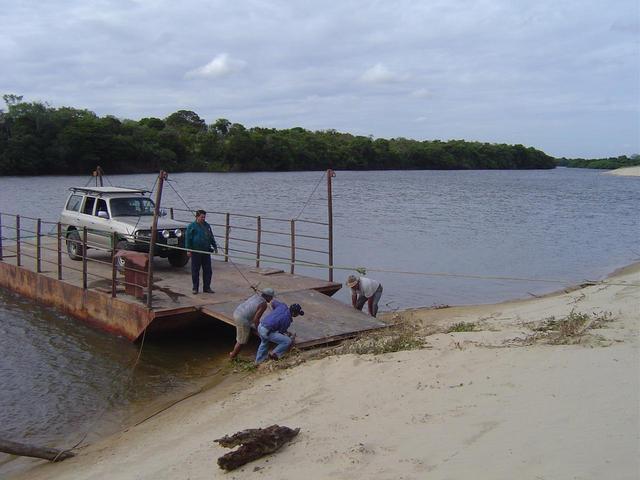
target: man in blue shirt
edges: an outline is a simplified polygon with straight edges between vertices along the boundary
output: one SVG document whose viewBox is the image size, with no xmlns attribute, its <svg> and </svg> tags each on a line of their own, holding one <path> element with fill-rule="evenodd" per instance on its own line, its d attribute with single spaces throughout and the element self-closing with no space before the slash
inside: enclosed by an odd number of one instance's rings
<svg viewBox="0 0 640 480">
<path fill-rule="evenodd" d="M 292 335 L 288 330 L 293 318 L 299 315 L 303 316 L 304 312 L 299 304 L 293 304 L 289 306 L 274 299 L 271 302 L 272 311 L 261 320 L 258 328 L 258 332 L 261 342 L 256 355 L 256 365 L 264 362 L 268 357 L 275 360 L 279 359 L 289 350 L 293 343 Z M 268 354 L 269 342 L 275 342 L 276 346 L 271 354 Z"/>
<path fill-rule="evenodd" d="M 203 274 L 203 293 L 214 293 L 211 287 L 212 270 L 211 265 L 211 256 L 209 252 L 218 252 L 217 245 L 211 227 L 206 221 L 206 213 L 203 209 L 196 212 L 196 220 L 189 225 L 186 231 L 185 248 L 190 250 L 186 253 L 191 259 L 192 287 L 192 293 L 197 295 L 199 286 L 199 275 L 201 267 Z"/>
</svg>

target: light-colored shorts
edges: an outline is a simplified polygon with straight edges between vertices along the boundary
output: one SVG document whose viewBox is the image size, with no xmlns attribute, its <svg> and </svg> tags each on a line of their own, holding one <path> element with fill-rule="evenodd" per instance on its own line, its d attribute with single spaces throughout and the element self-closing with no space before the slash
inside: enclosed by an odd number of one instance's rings
<svg viewBox="0 0 640 480">
<path fill-rule="evenodd" d="M 251 331 L 251 327 L 252 321 L 243 317 L 238 316 L 234 313 L 233 317 L 236 327 L 236 341 L 240 344 L 246 344 L 249 339 Z"/>
</svg>

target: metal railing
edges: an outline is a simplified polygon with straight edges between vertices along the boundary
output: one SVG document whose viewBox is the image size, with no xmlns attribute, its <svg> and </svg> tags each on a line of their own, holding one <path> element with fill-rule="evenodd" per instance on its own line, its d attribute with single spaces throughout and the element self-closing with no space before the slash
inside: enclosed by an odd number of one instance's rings
<svg viewBox="0 0 640 480">
<path fill-rule="evenodd" d="M 75 239 L 65 225 L 36 218 L 0 212 L 0 261 L 15 257 L 16 266 L 23 267 L 28 259 L 33 260 L 35 272 L 39 274 L 52 273 L 42 266 L 54 265 L 57 280 L 65 280 L 65 272 L 80 273 L 82 289 L 87 290 L 89 286 L 89 278 L 109 281 L 112 298 L 117 296 L 119 286 L 130 287 L 148 291 L 147 304 L 153 290 L 153 282 L 132 282 L 130 278 L 144 278 L 148 270 L 142 270 L 127 266 L 120 272 L 117 266 L 117 244 L 124 236 L 94 231 L 90 233 L 110 236 L 111 249 L 89 241 L 87 227 L 76 230 L 81 238 Z M 313 233 L 313 229 L 326 228 L 329 223 L 297 219 L 285 219 L 226 212 L 207 212 L 215 220 L 209 224 L 214 228 L 222 228 L 224 233 L 221 255 L 226 263 L 235 260 L 250 261 L 258 268 L 267 263 L 288 266 L 291 274 L 295 273 L 296 266 L 328 269 L 332 278 L 333 264 L 324 260 L 330 252 L 317 243 L 331 242 L 331 237 Z M 77 246 L 75 250 L 81 258 L 79 268 L 63 262 L 63 255 L 68 253 L 71 245 Z M 89 257 L 86 252 L 90 249 L 111 255 L 110 261 Z M 170 208 L 171 219 L 179 220 L 175 212 L 188 213 L 190 217 L 183 221 L 193 221 L 193 212 L 184 209 Z M 110 274 L 101 273 L 91 265 L 110 266 Z M 162 249 L 187 250 L 178 246 L 162 244 Z M 137 243 L 151 244 L 148 240 L 130 237 Z M 48 226 L 49 233 L 43 232 Z M 315 258 L 306 255 L 315 254 Z M 132 273 L 140 275 L 126 275 Z"/>
</svg>

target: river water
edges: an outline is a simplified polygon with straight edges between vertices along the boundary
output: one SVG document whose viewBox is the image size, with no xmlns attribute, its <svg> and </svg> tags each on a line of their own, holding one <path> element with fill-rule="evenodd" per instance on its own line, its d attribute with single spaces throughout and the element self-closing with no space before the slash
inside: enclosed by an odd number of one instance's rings
<svg viewBox="0 0 640 480">
<path fill-rule="evenodd" d="M 597 280 L 618 267 L 640 260 L 640 178 L 605 175 L 598 171 L 562 168 L 540 171 L 428 171 L 338 172 L 333 181 L 335 253 L 335 279 L 342 282 L 354 267 L 362 267 L 385 285 L 380 309 L 391 310 L 420 306 L 487 303 L 545 293 L 586 280 Z M 225 325 L 204 334 L 147 342 L 133 375 L 132 370 L 140 347 L 84 325 L 49 308 L 37 306 L 9 292 L 0 289 L 0 438 L 64 448 L 70 447 L 85 437 L 83 444 L 120 429 L 170 401 L 217 379 L 234 339 L 233 329 Z M 326 180 L 321 172 L 292 172 L 288 173 L 188 173 L 171 175 L 163 196 L 163 205 L 277 217 L 326 221 Z M 70 186 L 85 186 L 89 177 L 0 177 L 0 211 L 56 221 Z M 153 188 L 155 175 L 107 176 L 106 181 L 119 186 Z M 23 469 L 31 463 L 0 455 L 0 475 Z M 326 279 L 326 269 L 300 268 L 296 272 Z M 326 255 L 307 252 L 303 258 L 326 264 Z M 309 235 L 326 236 L 325 227 L 311 225 Z M 314 249 L 326 250 L 326 242 L 310 240 Z M 342 289 L 335 296 L 348 303 L 348 293 Z M 222 216 L 209 214 L 208 221 L 222 223 Z M 213 227 L 219 238 L 223 236 L 221 227 Z"/>
</svg>

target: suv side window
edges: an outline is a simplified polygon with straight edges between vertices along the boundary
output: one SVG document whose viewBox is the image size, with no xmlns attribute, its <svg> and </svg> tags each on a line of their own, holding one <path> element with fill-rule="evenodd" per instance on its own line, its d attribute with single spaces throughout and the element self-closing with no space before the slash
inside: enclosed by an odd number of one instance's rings
<svg viewBox="0 0 640 480">
<path fill-rule="evenodd" d="M 80 195 L 75 195 L 75 194 L 70 196 L 66 206 L 66 210 L 74 211 L 79 212 L 82 201 L 82 196 Z"/>
<path fill-rule="evenodd" d="M 97 202 L 97 206 L 95 210 L 95 215 L 97 216 L 99 211 L 103 211 L 107 213 L 108 213 L 106 200 L 102 199 L 98 199 Z"/>
<path fill-rule="evenodd" d="M 96 198 L 94 197 L 87 196 L 85 202 L 83 213 L 91 215 L 93 214 L 93 209 L 95 202 Z"/>
</svg>

